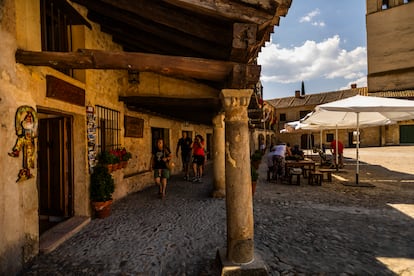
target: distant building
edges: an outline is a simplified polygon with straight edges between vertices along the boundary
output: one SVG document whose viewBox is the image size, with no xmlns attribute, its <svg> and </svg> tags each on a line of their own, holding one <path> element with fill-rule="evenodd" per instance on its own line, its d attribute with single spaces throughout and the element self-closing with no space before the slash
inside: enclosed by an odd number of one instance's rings
<svg viewBox="0 0 414 276">
<path fill-rule="evenodd" d="M 295 91 L 295 96 L 275 99 L 265 101 L 270 105 L 274 107 L 277 120 L 277 123 L 275 129 L 276 140 L 288 142 L 292 145 L 298 145 L 303 149 L 312 148 L 320 145 L 320 132 L 299 131 L 292 133 L 280 133 L 281 130 L 285 128 L 286 123 L 299 120 L 304 117 L 314 109 L 318 105 L 335 101 L 357 95 L 367 95 L 367 87 L 357 88 L 356 85 L 352 85 L 351 89 L 338 91 L 321 93 L 317 94 L 301 95 L 300 91 Z M 379 127 L 365 129 L 360 133 L 370 133 L 369 136 L 374 138 L 366 139 L 364 141 L 365 145 L 378 146 L 378 135 Z M 338 134 L 341 140 L 346 146 L 353 147 L 353 129 L 347 130 L 340 130 Z M 322 135 L 322 143 L 329 143 L 333 138 L 335 131 L 334 129 L 332 130 L 325 130 Z M 366 138 L 368 135 L 364 135 Z"/>
<path fill-rule="evenodd" d="M 353 86 L 348 90 L 308 95 L 301 95 L 301 91 L 296 91 L 294 97 L 290 97 L 268 100 L 267 102 L 274 107 L 277 119 L 276 138 L 292 144 L 299 144 L 302 148 L 312 147 L 320 143 L 320 133 L 314 132 L 309 136 L 307 132 L 284 134 L 279 133 L 286 122 L 298 120 L 311 111 L 317 105 L 338 100 L 359 94 L 363 95 L 414 100 L 414 51 L 414 16 L 414 2 L 406 0 L 366 0 L 366 21 L 368 64 L 368 86 L 364 88 Z M 414 144 L 414 120 L 409 120 L 393 125 L 361 129 L 361 146 L 376 146 L 410 144 Z M 353 129 L 339 130 L 339 139 L 343 141 L 345 146 L 353 147 Z M 334 130 L 330 130 L 323 133 L 322 142 L 326 143 L 333 138 Z"/>
</svg>

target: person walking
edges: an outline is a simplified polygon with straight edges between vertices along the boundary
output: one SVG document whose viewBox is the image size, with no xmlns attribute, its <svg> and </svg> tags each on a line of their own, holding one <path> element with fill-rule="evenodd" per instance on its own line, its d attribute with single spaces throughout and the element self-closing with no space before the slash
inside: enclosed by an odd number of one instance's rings
<svg viewBox="0 0 414 276">
<path fill-rule="evenodd" d="M 205 145 L 204 140 L 202 136 L 198 134 L 195 138 L 194 141 L 192 148 L 193 150 L 193 159 L 192 163 L 194 176 L 192 180 L 194 182 L 202 182 L 203 169 L 205 158 L 205 151 L 204 149 Z"/>
<path fill-rule="evenodd" d="M 154 179 L 155 183 L 159 186 L 159 194 L 162 199 L 166 196 L 166 192 L 167 182 L 170 176 L 170 172 L 167 167 L 167 163 L 171 160 L 171 152 L 169 148 L 165 146 L 163 138 L 158 138 L 155 146 L 153 150 L 150 163 L 151 165 L 150 170 L 154 172 Z"/>
<path fill-rule="evenodd" d="M 268 166 L 267 177 L 267 181 L 269 182 L 272 180 L 277 179 L 277 172 L 275 166 L 275 147 L 272 147 L 269 152 L 266 156 L 267 166 Z"/>
<path fill-rule="evenodd" d="M 176 156 L 178 159 L 178 153 L 181 148 L 181 158 L 183 169 L 184 175 L 185 173 L 184 180 L 189 180 L 189 167 L 191 156 L 191 150 L 192 140 L 188 135 L 187 131 L 183 131 L 182 134 L 182 138 L 179 139 L 177 144 L 176 151 Z"/>
</svg>

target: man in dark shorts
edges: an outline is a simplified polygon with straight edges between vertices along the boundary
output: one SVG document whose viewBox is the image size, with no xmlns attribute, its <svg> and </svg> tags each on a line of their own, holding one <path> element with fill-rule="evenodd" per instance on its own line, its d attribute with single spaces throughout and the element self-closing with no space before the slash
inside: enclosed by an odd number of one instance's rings
<svg viewBox="0 0 414 276">
<path fill-rule="evenodd" d="M 191 150 L 192 140 L 188 135 L 187 131 L 183 131 L 182 134 L 182 138 L 180 138 L 177 144 L 176 151 L 176 156 L 178 159 L 178 152 L 181 147 L 181 157 L 183 169 L 183 171 L 185 174 L 184 178 L 185 180 L 189 180 L 189 165 L 191 157 Z"/>
</svg>

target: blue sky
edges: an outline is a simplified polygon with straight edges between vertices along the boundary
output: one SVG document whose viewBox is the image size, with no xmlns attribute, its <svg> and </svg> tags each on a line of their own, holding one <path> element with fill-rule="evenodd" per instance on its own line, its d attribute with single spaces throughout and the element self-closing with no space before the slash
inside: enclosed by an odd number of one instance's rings
<svg viewBox="0 0 414 276">
<path fill-rule="evenodd" d="M 349 88 L 352 83 L 356 83 L 358 87 L 366 87 L 367 64 L 365 16 L 366 9 L 364 0 L 348 0 L 344 1 L 332 0 L 293 0 L 287 15 L 281 18 L 279 26 L 275 26 L 271 39 L 261 51 L 258 58 L 258 64 L 262 66 L 261 79 L 263 87 L 264 99 L 270 99 L 293 96 L 295 91 L 301 89 L 301 82 L 304 81 L 306 94 L 310 94 L 341 90 Z"/>
</svg>

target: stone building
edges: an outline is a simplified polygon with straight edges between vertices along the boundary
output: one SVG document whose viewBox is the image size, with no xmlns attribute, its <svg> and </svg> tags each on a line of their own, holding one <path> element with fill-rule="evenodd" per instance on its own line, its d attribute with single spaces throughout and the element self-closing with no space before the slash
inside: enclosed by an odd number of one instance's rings
<svg viewBox="0 0 414 276">
<path fill-rule="evenodd" d="M 42 247 L 42 232 L 52 224 L 62 221 L 81 226 L 88 222 L 92 215 L 89 197 L 89 173 L 100 151 L 124 147 L 133 155 L 127 167 L 112 173 L 115 183 L 114 201 L 153 184 L 149 161 L 154 140 L 161 136 L 173 152 L 182 131 L 188 131 L 193 138 L 198 133 L 206 138 L 209 157 L 214 160 L 214 196 L 226 197 L 228 204 L 226 260 L 239 264 L 252 262 L 254 256 L 252 199 L 250 177 L 249 147 L 239 147 L 240 143 L 250 145 L 247 110 L 251 96 L 260 75 L 260 67 L 255 63 L 258 53 L 291 5 L 291 0 L 259 1 L 252 5 L 247 1 L 220 1 L 217 5 L 202 1 L 182 5 L 182 1 L 127 1 L 5 0 L 0 2 L 0 116 L 2 142 L 0 163 L 2 167 L 0 174 L 0 275 L 15 275 Z M 173 173 L 180 173 L 178 165 Z M 229 181 L 236 185 L 224 185 Z"/>
<path fill-rule="evenodd" d="M 276 134 L 276 139 L 293 145 L 298 145 L 303 149 L 311 149 L 315 146 L 320 147 L 320 141 L 328 146 L 335 134 L 335 129 L 324 130 L 322 134 L 322 141 L 320 131 L 298 131 L 290 133 L 281 133 L 280 131 L 285 128 L 285 124 L 289 122 L 296 121 L 304 117 L 314 109 L 318 105 L 346 98 L 357 95 L 367 95 L 367 87 L 359 88 L 355 87 L 345 90 L 328 92 L 315 94 L 301 95 L 300 91 L 295 91 L 295 96 L 276 99 L 268 100 L 269 104 L 275 108 L 276 117 L 279 119 L 275 130 Z M 360 130 L 361 134 L 361 146 L 379 146 L 379 139 L 380 127 L 374 127 L 370 128 L 365 128 Z M 343 130 L 338 130 L 338 134 L 339 140 L 343 142 L 345 147 L 354 147 L 353 131 L 356 129 L 345 129 Z"/>
<path fill-rule="evenodd" d="M 298 145 L 303 149 L 311 149 L 314 147 L 320 147 L 321 142 L 327 146 L 335 138 L 336 129 L 323 130 L 322 135 L 320 131 L 315 131 L 303 130 L 291 132 L 281 132 L 285 127 L 286 123 L 299 120 L 304 117 L 318 105 L 358 95 L 356 94 L 367 96 L 372 94 L 368 92 L 366 87 L 360 88 L 355 87 L 351 89 L 329 92 L 305 95 L 300 95 L 297 91 L 295 96 L 269 100 L 266 101 L 274 107 L 277 118 L 277 124 L 275 130 L 275 139 L 292 145 Z M 413 120 L 399 122 L 397 124 L 364 128 L 360 129 L 360 147 L 397 145 L 414 143 L 414 136 L 408 130 L 413 126 Z M 345 147 L 355 147 L 355 138 L 354 134 L 355 128 L 348 129 L 342 129 L 338 130 L 338 139 L 343 142 Z M 387 96 L 391 96 L 391 92 L 387 92 Z M 398 91 L 399 98 L 402 93 Z M 407 91 L 403 92 L 407 95 Z"/>
<path fill-rule="evenodd" d="M 366 8 L 367 53 L 368 63 L 368 74 L 367 78 L 369 95 L 383 97 L 390 97 L 414 100 L 414 54 L 412 50 L 414 47 L 414 20 L 412 15 L 414 12 L 414 1 L 402 0 L 366 0 Z M 385 138 L 384 144 L 394 144 L 396 139 L 399 141 L 395 144 L 401 143 L 405 144 L 414 143 L 414 123 L 411 121 L 400 123 L 398 127 L 393 131 L 389 131 Z"/>
<path fill-rule="evenodd" d="M 412 48 L 414 48 L 414 29 L 413 22 L 414 2 L 405 0 L 366 0 L 366 7 L 367 55 L 368 61 L 368 91 L 371 93 L 389 91 L 396 91 L 413 90 L 414 86 L 414 65 Z"/>
</svg>

